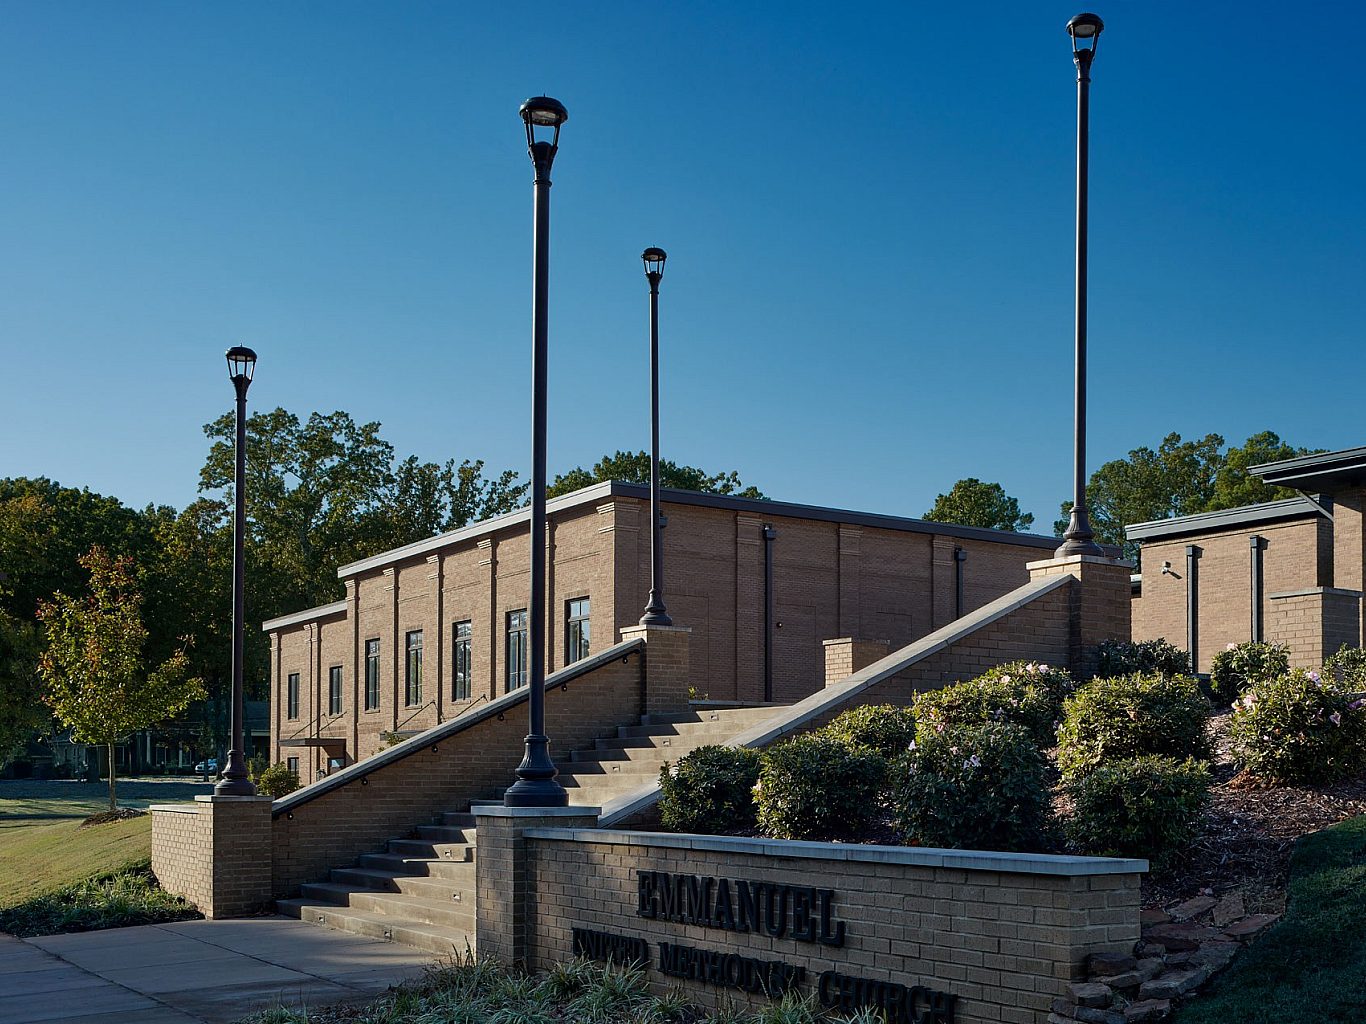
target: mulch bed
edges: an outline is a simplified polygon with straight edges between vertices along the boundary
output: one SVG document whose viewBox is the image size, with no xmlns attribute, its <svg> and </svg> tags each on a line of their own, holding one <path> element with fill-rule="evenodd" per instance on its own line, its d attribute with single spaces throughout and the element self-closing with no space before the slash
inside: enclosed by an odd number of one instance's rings
<svg viewBox="0 0 1366 1024">
<path fill-rule="evenodd" d="M 1296 838 L 1366 812 L 1366 778 L 1324 786 L 1269 786 L 1236 771 L 1228 741 L 1229 711 L 1212 715 L 1209 726 L 1215 743 L 1214 780 L 1210 804 L 1199 835 L 1188 854 L 1163 875 L 1146 877 L 1143 884 L 1143 906 L 1165 905 L 1200 895 L 1220 896 L 1235 891 L 1241 894 L 1251 913 L 1278 913 L 1283 910 L 1290 855 Z"/>
<path fill-rule="evenodd" d="M 105 824 L 144 816 L 149 812 L 129 807 L 120 807 L 112 811 L 107 811 L 87 817 L 78 828 Z"/>
</svg>

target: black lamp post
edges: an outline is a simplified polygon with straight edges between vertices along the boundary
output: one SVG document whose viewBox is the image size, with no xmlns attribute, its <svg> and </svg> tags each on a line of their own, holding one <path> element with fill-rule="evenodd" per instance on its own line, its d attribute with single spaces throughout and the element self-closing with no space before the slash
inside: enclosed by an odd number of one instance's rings
<svg viewBox="0 0 1366 1024">
<path fill-rule="evenodd" d="M 645 249 L 642 255 L 650 292 L 651 436 L 650 514 L 651 518 L 651 586 L 645 613 L 639 621 L 641 625 L 671 626 L 672 622 L 666 611 L 663 596 L 663 569 L 662 530 L 664 523 L 660 506 L 658 334 L 658 302 L 659 288 L 667 255 L 663 249 L 655 247 Z"/>
<path fill-rule="evenodd" d="M 1090 70 L 1103 26 L 1102 20 L 1094 14 L 1082 13 L 1069 20 L 1067 29 L 1072 40 L 1078 90 L 1075 298 L 1075 366 L 1074 501 L 1063 543 L 1056 551 L 1057 556 L 1088 555 L 1103 556 L 1104 550 L 1096 543 L 1085 505 L 1086 388 L 1087 384 L 1087 258 L 1089 150 L 1089 102 Z"/>
<path fill-rule="evenodd" d="M 529 153 L 535 168 L 534 203 L 533 354 L 532 364 L 533 404 L 533 439 L 530 528 L 529 663 L 529 733 L 526 737 L 524 758 L 516 770 L 517 780 L 505 793 L 505 806 L 556 807 L 568 805 L 568 795 L 556 778 L 558 772 L 551 758 L 544 726 L 545 628 L 546 435 L 549 209 L 550 172 L 557 149 L 560 128 L 567 120 L 567 110 L 559 101 L 545 96 L 527 99 L 519 109 L 526 128 Z"/>
<path fill-rule="evenodd" d="M 231 747 L 228 757 L 228 765 L 214 791 L 217 796 L 256 796 L 256 789 L 248 776 L 244 750 L 244 705 L 243 682 L 244 654 L 244 546 L 245 524 L 245 433 L 247 392 L 252 381 L 257 357 L 251 348 L 236 346 L 227 351 L 226 356 L 236 395 L 236 433 L 235 437 L 233 595 Z"/>
</svg>

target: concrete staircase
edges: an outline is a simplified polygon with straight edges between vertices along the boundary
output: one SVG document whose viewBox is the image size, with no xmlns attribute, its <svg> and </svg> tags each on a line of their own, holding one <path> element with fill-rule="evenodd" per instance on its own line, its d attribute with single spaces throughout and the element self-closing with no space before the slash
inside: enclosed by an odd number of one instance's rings
<svg viewBox="0 0 1366 1024">
<path fill-rule="evenodd" d="M 462 953 L 475 942 L 475 861 L 478 843 L 472 813 L 444 812 L 439 823 L 417 826 L 407 837 L 388 840 L 386 851 L 362 855 L 355 866 L 333 869 L 327 881 L 303 884 L 300 898 L 277 901 L 277 911 L 302 920 L 358 934 L 400 942 L 438 954 Z M 645 716 L 639 725 L 620 727 L 615 737 L 598 739 L 591 749 L 575 751 L 560 761 L 560 779 L 573 806 L 594 806 L 652 783 L 665 762 L 676 760 L 698 746 L 721 743 L 779 712 L 779 707 L 708 708 L 676 714 Z M 500 801 L 472 801 L 476 805 Z"/>
</svg>

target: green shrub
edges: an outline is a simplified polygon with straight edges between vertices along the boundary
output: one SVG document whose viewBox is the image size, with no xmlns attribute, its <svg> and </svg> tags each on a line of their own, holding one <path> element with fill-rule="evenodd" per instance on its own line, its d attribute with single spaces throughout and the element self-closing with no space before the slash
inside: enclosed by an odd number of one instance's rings
<svg viewBox="0 0 1366 1024">
<path fill-rule="evenodd" d="M 1361 691 L 1366 690 L 1366 650 L 1345 644 L 1324 662 L 1324 674 L 1342 686 L 1350 690 Z"/>
<path fill-rule="evenodd" d="M 257 767 L 254 761 L 248 766 L 259 795 L 266 796 L 278 799 L 300 788 L 301 783 L 298 773 L 292 770 L 285 763 L 278 763 L 261 768 L 253 773 L 253 769 Z"/>
<path fill-rule="evenodd" d="M 146 861 L 112 873 L 97 876 L 33 898 L 22 904 L 0 911 L 0 931 L 23 937 L 115 928 L 191 919 L 202 917 L 192 904 L 161 889 Z"/>
<path fill-rule="evenodd" d="M 855 837 L 867 829 L 878 811 L 880 790 L 886 775 L 886 759 L 868 749 L 847 745 L 821 734 L 808 734 L 775 745 L 762 752 L 759 781 L 755 789 L 759 825 L 764 834 L 775 838 L 828 840 Z"/>
<path fill-rule="evenodd" d="M 661 792 L 659 808 L 664 827 L 670 831 L 715 834 L 753 829 L 757 823 L 753 791 L 759 777 L 759 751 L 748 748 L 711 745 L 696 748 L 673 763 L 664 763 L 659 778 Z"/>
<path fill-rule="evenodd" d="M 858 745 L 875 751 L 885 757 L 897 756 L 905 751 L 914 738 L 916 723 L 912 710 L 904 706 L 885 704 L 856 707 L 843 712 L 818 732 L 847 745 Z"/>
<path fill-rule="evenodd" d="M 1140 857 L 1149 859 L 1157 869 L 1163 867 L 1196 836 L 1200 817 L 1209 799 L 1210 775 L 1207 764 L 1192 758 L 1180 759 L 1146 754 L 1140 757 L 1110 759 L 1068 782 L 1065 789 L 1074 806 L 1064 826 L 1069 839 L 1082 853 L 1100 856 Z"/>
<path fill-rule="evenodd" d="M 1289 672 L 1289 650 L 1285 645 L 1268 643 L 1247 642 L 1239 644 L 1230 644 L 1225 650 L 1217 652 L 1212 659 L 1210 682 L 1214 699 L 1223 704 L 1232 704 L 1248 686 L 1261 681 L 1281 677 Z"/>
<path fill-rule="evenodd" d="M 1296 670 L 1274 679 L 1255 682 L 1234 705 L 1229 734 L 1238 758 L 1251 774 L 1267 780 L 1285 783 L 1329 781 L 1355 774 L 1366 765 L 1366 698 L 1355 698 L 1347 689 L 1333 682 L 1321 680 L 1319 673 Z"/>
<path fill-rule="evenodd" d="M 892 765 L 895 824 L 907 842 L 925 846 L 1022 851 L 1039 849 L 1044 842 L 1050 800 L 1044 779 L 1045 762 L 1029 730 L 1017 724 L 990 722 L 948 728 L 943 732 L 930 732 Z"/>
<path fill-rule="evenodd" d="M 1091 680 L 1064 702 L 1062 725 L 1058 729 L 1058 764 L 1064 775 L 1076 777 L 1104 761 L 1141 756 L 1147 754 L 1208 759 L 1211 749 L 1206 730 L 1208 705 L 1195 680 L 1185 677 L 1165 678 L 1157 674 Z"/>
<path fill-rule="evenodd" d="M 995 721 L 1017 724 L 1028 729 L 1036 745 L 1042 748 L 1052 747 L 1063 698 L 1072 688 L 1072 679 L 1065 671 L 1034 663 L 1016 662 L 994 668 L 974 679 L 923 693 L 916 699 L 917 739 L 955 727 Z"/>
<path fill-rule="evenodd" d="M 1190 654 L 1162 639 L 1135 642 L 1111 640 L 1103 641 L 1097 648 L 1098 662 L 1097 677 L 1110 678 L 1135 674 L 1173 676 L 1194 674 Z"/>
</svg>

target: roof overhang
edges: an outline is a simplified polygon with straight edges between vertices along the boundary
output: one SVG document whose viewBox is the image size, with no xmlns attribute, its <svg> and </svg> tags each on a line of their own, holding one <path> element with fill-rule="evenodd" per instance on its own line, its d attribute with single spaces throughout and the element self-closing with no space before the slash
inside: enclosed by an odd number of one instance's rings
<svg viewBox="0 0 1366 1024">
<path fill-rule="evenodd" d="M 1357 487 L 1366 487 L 1366 446 L 1333 452 L 1316 454 L 1249 467 L 1249 472 L 1270 484 L 1299 490 L 1330 493 Z"/>
<path fill-rule="evenodd" d="M 1144 541 L 1222 531 L 1293 519 L 1324 515 L 1318 505 L 1305 496 L 1254 505 L 1153 521 L 1125 526 L 1126 539 Z"/>
</svg>

